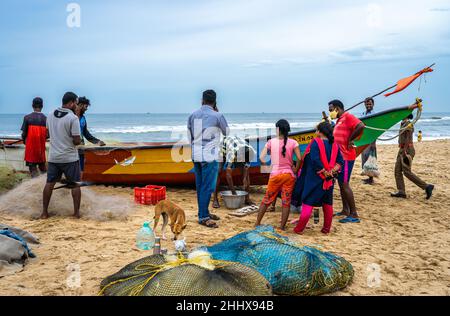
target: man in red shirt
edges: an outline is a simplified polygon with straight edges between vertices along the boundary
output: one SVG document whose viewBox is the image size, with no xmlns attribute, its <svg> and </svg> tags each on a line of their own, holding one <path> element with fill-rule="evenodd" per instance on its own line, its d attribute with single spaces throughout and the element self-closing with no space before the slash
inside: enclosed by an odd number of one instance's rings
<svg viewBox="0 0 450 316">
<path fill-rule="evenodd" d="M 343 206 L 342 212 L 337 214 L 339 216 L 345 215 L 346 217 L 340 220 L 341 223 L 358 223 L 360 222 L 357 211 L 353 192 L 350 186 L 350 180 L 356 157 L 356 149 L 353 143 L 361 135 L 366 125 L 353 115 L 345 111 L 343 103 L 338 100 L 332 100 L 329 104 L 330 117 L 333 119 L 338 118 L 334 130 L 334 135 L 335 141 L 338 145 L 344 160 L 344 166 L 340 173 L 338 178 Z"/>
<path fill-rule="evenodd" d="M 42 113 L 43 101 L 41 97 L 36 97 L 33 101 L 32 105 L 33 109 L 32 113 L 25 116 L 23 122 L 21 130 L 22 130 L 22 139 L 25 145 L 25 158 L 26 164 L 29 168 L 32 177 L 37 177 L 39 174 L 38 167 L 41 173 L 46 173 L 46 141 L 47 137 L 46 116 Z"/>
</svg>

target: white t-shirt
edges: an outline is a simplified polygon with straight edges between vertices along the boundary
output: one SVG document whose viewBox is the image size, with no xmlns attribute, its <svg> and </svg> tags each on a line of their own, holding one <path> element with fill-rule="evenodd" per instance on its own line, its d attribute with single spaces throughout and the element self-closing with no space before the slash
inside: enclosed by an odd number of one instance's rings
<svg viewBox="0 0 450 316">
<path fill-rule="evenodd" d="M 57 108 L 54 112 L 49 114 L 47 120 L 47 128 L 49 132 L 50 139 L 49 162 L 54 163 L 70 163 L 78 161 L 79 157 L 77 149 L 73 142 L 73 136 L 80 136 L 80 125 L 78 117 L 69 109 L 61 108 Z"/>
</svg>

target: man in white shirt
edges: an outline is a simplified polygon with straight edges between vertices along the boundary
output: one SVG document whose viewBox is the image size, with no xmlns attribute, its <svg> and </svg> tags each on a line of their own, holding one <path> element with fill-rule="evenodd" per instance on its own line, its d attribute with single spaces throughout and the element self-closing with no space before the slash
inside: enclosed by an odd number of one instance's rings
<svg viewBox="0 0 450 316">
<path fill-rule="evenodd" d="M 43 194 L 43 210 L 41 218 L 45 219 L 49 218 L 48 209 L 54 187 L 57 182 L 61 181 L 62 175 L 64 175 L 67 183 L 73 186 L 72 190 L 72 194 L 74 206 L 74 218 L 80 218 L 81 188 L 76 184 L 81 180 L 80 171 L 80 167 L 78 151 L 76 147 L 81 144 L 81 136 L 79 119 L 74 113 L 78 103 L 78 96 L 72 92 L 67 92 L 62 99 L 62 106 L 48 115 L 47 121 L 47 125 L 50 141 L 50 146 L 48 163 L 47 182 Z"/>
</svg>

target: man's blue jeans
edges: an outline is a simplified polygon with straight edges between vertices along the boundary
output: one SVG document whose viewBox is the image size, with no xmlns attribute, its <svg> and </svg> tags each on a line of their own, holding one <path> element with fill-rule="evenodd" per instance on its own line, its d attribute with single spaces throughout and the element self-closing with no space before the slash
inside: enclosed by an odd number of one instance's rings
<svg viewBox="0 0 450 316">
<path fill-rule="evenodd" d="M 210 219 L 209 208 L 212 193 L 214 192 L 217 183 L 218 173 L 218 161 L 212 162 L 196 162 L 194 163 L 196 182 L 196 186 L 198 206 L 198 212 L 199 222 L 205 221 Z"/>
</svg>

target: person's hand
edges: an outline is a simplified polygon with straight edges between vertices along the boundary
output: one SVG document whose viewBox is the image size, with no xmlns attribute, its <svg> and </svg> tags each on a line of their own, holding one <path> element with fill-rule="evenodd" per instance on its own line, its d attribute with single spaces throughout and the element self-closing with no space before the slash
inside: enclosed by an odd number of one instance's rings
<svg viewBox="0 0 450 316">
<path fill-rule="evenodd" d="M 101 141 L 97 144 L 102 147 L 107 145 L 102 141 Z"/>
<path fill-rule="evenodd" d="M 232 195 L 237 195 L 236 189 L 235 191 L 233 188 L 232 193 Z"/>
<path fill-rule="evenodd" d="M 354 142 L 353 141 L 349 141 L 348 144 L 348 149 L 350 149 L 354 147 L 355 147 Z"/>
</svg>

